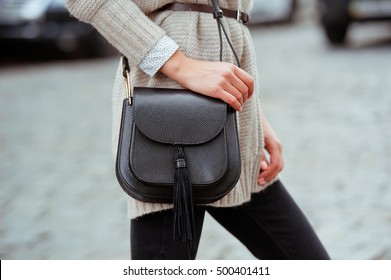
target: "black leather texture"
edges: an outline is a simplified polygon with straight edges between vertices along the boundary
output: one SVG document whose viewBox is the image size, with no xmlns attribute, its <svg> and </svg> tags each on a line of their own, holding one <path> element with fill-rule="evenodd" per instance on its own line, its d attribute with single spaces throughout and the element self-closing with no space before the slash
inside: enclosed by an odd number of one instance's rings
<svg viewBox="0 0 391 280">
<path fill-rule="evenodd" d="M 146 202 L 172 203 L 175 166 L 174 159 L 178 144 L 183 147 L 187 168 L 192 185 L 194 202 L 198 204 L 204 204 L 216 201 L 228 193 L 236 184 L 240 176 L 241 170 L 237 127 L 235 111 L 220 100 L 204 96 L 187 90 L 177 89 L 134 88 L 134 97 L 133 104 L 129 105 L 128 99 L 124 99 L 118 149 L 116 167 L 117 178 L 124 191 L 135 199 Z"/>
</svg>

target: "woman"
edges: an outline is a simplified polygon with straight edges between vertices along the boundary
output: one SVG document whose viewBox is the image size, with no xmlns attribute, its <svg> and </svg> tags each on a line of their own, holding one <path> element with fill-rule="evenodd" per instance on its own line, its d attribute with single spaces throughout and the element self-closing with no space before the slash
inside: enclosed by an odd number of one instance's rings
<svg viewBox="0 0 391 280">
<path fill-rule="evenodd" d="M 170 0 L 147 1 L 141 0 L 101 0 L 97 1 L 79 0 L 67 0 L 68 9 L 76 17 L 91 24 L 116 48 L 130 60 L 132 86 L 179 88 L 183 87 L 201 94 L 221 99 L 238 111 L 238 119 L 242 172 L 239 182 L 232 191 L 220 200 L 207 206 L 195 206 L 196 241 L 189 258 L 195 259 L 201 232 L 205 210 L 235 236 L 259 259 L 329 259 L 328 255 L 307 220 L 278 179 L 278 173 L 283 169 L 282 146 L 262 112 L 258 95 L 257 76 L 254 50 L 249 31 L 245 25 L 246 17 L 251 5 L 250 0 L 228 1 L 219 1 L 225 17 L 223 21 L 240 62 L 241 68 L 234 65 L 235 57 L 228 44 L 224 41 L 223 62 L 219 62 L 220 43 L 216 22 L 211 11 L 211 0 L 174 1 Z M 185 244 L 173 241 L 172 205 L 140 202 L 129 198 L 129 216 L 131 220 L 131 259 L 187 259 L 189 251 Z M 113 150 L 117 148 L 122 100 L 126 98 L 120 66 L 116 76 L 113 99 Z M 266 161 L 265 149 L 270 157 L 270 164 Z"/>
</svg>

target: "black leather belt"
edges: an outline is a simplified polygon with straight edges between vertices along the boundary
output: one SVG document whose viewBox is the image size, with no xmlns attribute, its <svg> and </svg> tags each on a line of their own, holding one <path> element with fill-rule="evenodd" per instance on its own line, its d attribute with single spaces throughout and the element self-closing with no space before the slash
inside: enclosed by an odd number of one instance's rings
<svg viewBox="0 0 391 280">
<path fill-rule="evenodd" d="M 193 11 L 207 13 L 211 13 L 213 14 L 215 12 L 212 6 L 201 4 L 197 4 L 175 3 L 171 3 L 173 4 L 168 4 L 164 6 L 160 9 L 159 10 L 185 11 Z M 240 10 L 233 10 L 222 8 L 220 8 L 223 13 L 223 16 L 236 19 L 238 21 L 246 25 L 249 21 L 249 16 L 247 13 L 243 12 Z"/>
</svg>

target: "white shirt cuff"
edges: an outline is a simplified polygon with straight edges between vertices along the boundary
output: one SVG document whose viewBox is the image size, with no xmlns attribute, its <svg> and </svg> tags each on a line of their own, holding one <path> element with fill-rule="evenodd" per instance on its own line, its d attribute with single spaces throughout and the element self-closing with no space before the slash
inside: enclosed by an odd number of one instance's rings
<svg viewBox="0 0 391 280">
<path fill-rule="evenodd" d="M 140 64 L 139 63 L 139 68 L 145 72 L 145 73 L 151 77 L 155 75 L 168 59 L 176 52 L 179 47 L 171 38 L 165 35 L 160 39 L 144 58 Z"/>
</svg>

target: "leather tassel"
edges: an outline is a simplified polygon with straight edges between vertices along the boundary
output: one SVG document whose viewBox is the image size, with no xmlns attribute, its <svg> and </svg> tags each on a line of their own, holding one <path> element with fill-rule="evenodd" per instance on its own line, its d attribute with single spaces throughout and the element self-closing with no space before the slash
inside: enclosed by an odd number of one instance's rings
<svg viewBox="0 0 391 280">
<path fill-rule="evenodd" d="M 178 146 L 176 155 L 175 156 L 175 172 L 173 193 L 174 215 L 174 240 L 184 242 L 188 244 L 188 246 L 193 247 L 193 243 L 195 235 L 194 222 L 194 214 L 192 192 L 192 187 L 190 179 L 188 174 L 186 165 L 185 156 L 182 146 Z"/>
</svg>

